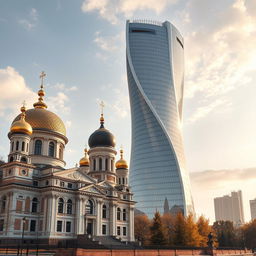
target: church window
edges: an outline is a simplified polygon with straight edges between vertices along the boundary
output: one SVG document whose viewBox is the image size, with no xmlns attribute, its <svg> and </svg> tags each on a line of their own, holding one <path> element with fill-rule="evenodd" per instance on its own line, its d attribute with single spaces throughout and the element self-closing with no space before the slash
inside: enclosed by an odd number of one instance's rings
<svg viewBox="0 0 256 256">
<path fill-rule="evenodd" d="M 0 231 L 3 231 L 4 229 L 4 219 L 1 219 L 0 222 Z"/>
<path fill-rule="evenodd" d="M 10 162 L 13 162 L 14 158 L 12 157 L 14 156 L 10 157 Z"/>
<path fill-rule="evenodd" d="M 64 207 L 64 200 L 61 198 L 59 198 L 58 203 L 58 213 L 63 213 Z"/>
<path fill-rule="evenodd" d="M 120 236 L 121 234 L 121 230 L 120 226 L 117 226 L 117 235 Z"/>
<path fill-rule="evenodd" d="M 67 214 L 72 214 L 72 201 L 70 198 L 67 202 Z"/>
<path fill-rule="evenodd" d="M 10 175 L 12 174 L 12 170 L 11 168 L 8 172 L 9 176 Z"/>
<path fill-rule="evenodd" d="M 102 218 L 107 218 L 107 209 L 106 205 L 103 205 L 102 212 Z"/>
<path fill-rule="evenodd" d="M 57 221 L 57 232 L 62 232 L 62 221 Z"/>
<path fill-rule="evenodd" d="M 66 232 L 71 232 L 71 223 L 72 222 L 68 221 L 66 223 Z"/>
<path fill-rule="evenodd" d="M 105 162 L 105 170 L 108 171 L 108 159 L 106 157 Z"/>
<path fill-rule="evenodd" d="M 49 144 L 48 156 L 53 157 L 54 157 L 54 151 L 55 147 L 54 142 L 51 141 Z"/>
<path fill-rule="evenodd" d="M 2 198 L 1 207 L 1 211 L 2 213 L 5 212 L 6 208 L 6 203 L 7 199 L 6 196 L 3 196 Z"/>
<path fill-rule="evenodd" d="M 26 157 L 22 157 L 21 160 L 21 162 L 26 163 L 27 163 L 27 161 Z"/>
<path fill-rule="evenodd" d="M 46 179 L 45 185 L 48 186 L 49 185 L 49 181 L 47 180 Z"/>
<path fill-rule="evenodd" d="M 42 141 L 40 140 L 36 140 L 35 143 L 35 147 L 34 154 L 37 155 L 41 155 L 42 153 Z"/>
<path fill-rule="evenodd" d="M 106 235 L 106 225 L 102 225 L 102 235 Z"/>
<path fill-rule="evenodd" d="M 123 236 L 126 236 L 127 232 L 126 231 L 126 227 L 123 227 Z"/>
<path fill-rule="evenodd" d="M 25 142 L 23 140 L 22 145 L 22 151 L 25 151 Z"/>
<path fill-rule="evenodd" d="M 99 169 L 101 172 L 102 168 L 102 158 L 99 158 Z"/>
<path fill-rule="evenodd" d="M 39 185 L 38 181 L 35 181 L 35 179 L 33 182 L 33 186 L 38 187 L 38 183 Z"/>
<path fill-rule="evenodd" d="M 96 168 L 96 159 L 93 159 L 93 169 L 95 172 Z"/>
<path fill-rule="evenodd" d="M 31 220 L 30 223 L 30 230 L 31 232 L 35 232 L 36 230 L 36 220 Z"/>
<path fill-rule="evenodd" d="M 14 147 L 14 142 L 12 142 L 11 152 L 12 151 L 13 153 Z"/>
<path fill-rule="evenodd" d="M 16 141 L 16 151 L 20 150 L 19 149 L 19 141 Z"/>
<path fill-rule="evenodd" d="M 123 176 L 122 180 L 122 184 L 125 184 L 125 178 Z"/>
<path fill-rule="evenodd" d="M 69 189 L 70 187 L 70 190 L 73 186 L 72 183 L 68 183 L 67 185 Z"/>
<path fill-rule="evenodd" d="M 121 209 L 119 208 L 117 208 L 117 220 L 121 220 Z"/>
<path fill-rule="evenodd" d="M 62 187 L 66 186 L 65 185 L 65 184 L 62 180 L 60 183 L 61 188 Z"/>
<path fill-rule="evenodd" d="M 119 184 L 121 184 L 121 178 L 119 176 Z"/>
<path fill-rule="evenodd" d="M 126 215 L 126 209 L 123 209 L 123 221 L 126 221 L 126 217 L 127 213 Z"/>
<path fill-rule="evenodd" d="M 32 203 L 32 213 L 36 213 L 38 210 L 38 199 L 37 198 L 33 198 Z"/>
<path fill-rule="evenodd" d="M 93 200 L 88 200 L 87 204 L 86 205 L 86 213 L 89 214 L 93 214 L 94 212 L 94 205 L 92 201 Z"/>
</svg>

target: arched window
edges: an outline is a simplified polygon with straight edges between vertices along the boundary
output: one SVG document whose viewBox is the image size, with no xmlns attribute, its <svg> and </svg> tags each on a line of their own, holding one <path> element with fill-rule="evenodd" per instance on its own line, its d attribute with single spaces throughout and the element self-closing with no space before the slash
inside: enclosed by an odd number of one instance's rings
<svg viewBox="0 0 256 256">
<path fill-rule="evenodd" d="M 35 147 L 34 154 L 37 155 L 41 155 L 42 153 L 42 141 L 40 140 L 36 140 L 35 143 Z"/>
<path fill-rule="evenodd" d="M 12 155 L 10 158 L 10 162 L 13 162 L 14 159 Z"/>
<path fill-rule="evenodd" d="M 64 200 L 61 198 L 59 198 L 58 203 L 58 213 L 63 213 L 64 207 Z"/>
<path fill-rule="evenodd" d="M 127 212 L 126 214 L 126 209 L 123 209 L 123 221 L 126 221 L 126 216 Z"/>
<path fill-rule="evenodd" d="M 63 160 L 63 148 L 61 145 L 59 148 L 59 159 Z"/>
<path fill-rule="evenodd" d="M 102 158 L 99 158 L 99 170 L 102 170 Z"/>
<path fill-rule="evenodd" d="M 107 209 L 106 205 L 103 205 L 102 210 L 102 218 L 107 218 Z"/>
<path fill-rule="evenodd" d="M 16 151 L 20 150 L 19 149 L 19 141 L 16 141 Z"/>
<path fill-rule="evenodd" d="M 117 220 L 121 220 L 121 209 L 119 208 L 117 208 Z"/>
<path fill-rule="evenodd" d="M 27 161 L 26 157 L 22 157 L 21 160 L 21 162 L 27 163 Z"/>
<path fill-rule="evenodd" d="M 25 151 L 25 142 L 23 140 L 22 145 L 22 151 Z"/>
<path fill-rule="evenodd" d="M 6 208 L 6 204 L 7 200 L 6 196 L 3 196 L 1 202 L 1 211 L 2 213 L 5 212 Z"/>
<path fill-rule="evenodd" d="M 96 159 L 93 159 L 93 169 L 95 172 L 96 168 Z"/>
<path fill-rule="evenodd" d="M 86 206 L 86 213 L 89 214 L 93 214 L 94 212 L 94 205 L 92 200 L 88 200 Z"/>
<path fill-rule="evenodd" d="M 38 199 L 37 198 L 33 198 L 32 203 L 32 210 L 31 211 L 32 213 L 36 213 L 38 210 Z"/>
<path fill-rule="evenodd" d="M 108 168 L 108 159 L 106 157 L 105 162 L 105 169 L 107 172 Z"/>
<path fill-rule="evenodd" d="M 12 151 L 13 153 L 14 147 L 14 142 L 12 142 L 11 152 Z"/>
<path fill-rule="evenodd" d="M 54 157 L 54 151 L 55 147 L 54 142 L 51 141 L 49 144 L 48 156 Z"/>
<path fill-rule="evenodd" d="M 67 214 L 72 214 L 72 201 L 70 198 L 67 202 Z"/>
</svg>

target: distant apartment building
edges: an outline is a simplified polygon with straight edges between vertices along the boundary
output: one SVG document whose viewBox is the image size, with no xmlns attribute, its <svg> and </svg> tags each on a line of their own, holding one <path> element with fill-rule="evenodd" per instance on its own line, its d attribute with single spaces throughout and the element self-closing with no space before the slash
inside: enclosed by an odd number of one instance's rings
<svg viewBox="0 0 256 256">
<path fill-rule="evenodd" d="M 251 220 L 252 220 L 256 219 L 256 197 L 254 200 L 250 200 L 250 206 L 251 216 Z"/>
<path fill-rule="evenodd" d="M 227 221 L 227 220 L 231 221 L 236 225 L 240 225 L 244 223 L 244 215 L 242 199 L 242 192 L 240 191 L 234 192 L 236 191 L 232 192 L 231 191 L 231 195 L 225 195 L 221 197 L 214 198 L 215 217 L 216 221 L 222 220 Z"/>
</svg>

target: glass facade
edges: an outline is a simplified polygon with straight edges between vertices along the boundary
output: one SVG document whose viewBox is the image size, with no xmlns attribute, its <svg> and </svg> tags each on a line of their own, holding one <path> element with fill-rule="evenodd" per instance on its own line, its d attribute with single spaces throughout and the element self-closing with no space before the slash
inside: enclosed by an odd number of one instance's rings
<svg viewBox="0 0 256 256">
<path fill-rule="evenodd" d="M 185 159 L 181 131 L 184 73 L 183 39 L 175 27 L 168 22 L 157 24 L 136 21 L 132 22 L 128 21 L 126 31 L 127 55 L 127 73 L 129 89 L 132 121 L 132 143 L 130 173 L 130 182 L 135 199 L 137 208 L 152 217 L 156 210 L 163 213 L 164 209 L 164 204 L 167 200 L 170 211 L 180 209 L 186 215 L 190 212 L 194 211 L 190 188 L 189 176 L 185 166 Z"/>
</svg>

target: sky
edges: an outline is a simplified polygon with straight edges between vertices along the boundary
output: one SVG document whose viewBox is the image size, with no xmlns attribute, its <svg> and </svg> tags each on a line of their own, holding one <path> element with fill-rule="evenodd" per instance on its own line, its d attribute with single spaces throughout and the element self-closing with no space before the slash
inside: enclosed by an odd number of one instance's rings
<svg viewBox="0 0 256 256">
<path fill-rule="evenodd" d="M 249 207 L 249 200 L 256 198 L 255 186 L 256 182 L 256 118 L 255 114 L 256 104 L 256 0 L 250 0 L 114 0 L 53 0 L 39 1 L 1 0 L 0 6 L 0 154 L 6 161 L 9 148 L 8 132 L 12 121 L 19 113 L 19 109 L 24 99 L 29 109 L 37 99 L 37 93 L 40 84 L 39 73 L 44 70 L 47 75 L 45 80 L 46 102 L 50 110 L 58 114 L 66 125 L 69 142 L 65 150 L 65 159 L 68 167 L 73 167 L 83 155 L 83 150 L 91 133 L 99 127 L 100 101 L 104 101 L 105 126 L 115 135 L 118 149 L 123 144 L 126 159 L 129 161 L 131 132 L 129 99 L 126 75 L 125 50 L 125 24 L 127 19 L 146 19 L 160 21 L 168 20 L 176 26 L 184 37 L 185 45 L 185 91 L 183 123 L 182 127 L 184 139 L 187 167 L 190 173 L 192 189 L 196 212 L 214 220 L 213 198 L 241 189 L 243 196 L 246 220 L 250 220 Z"/>
</svg>

